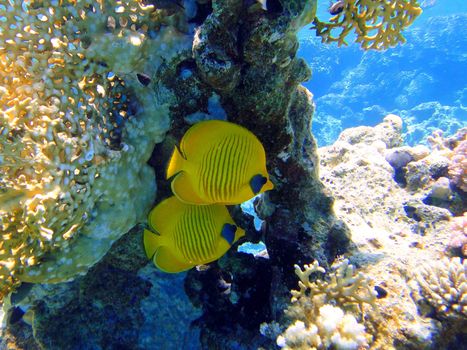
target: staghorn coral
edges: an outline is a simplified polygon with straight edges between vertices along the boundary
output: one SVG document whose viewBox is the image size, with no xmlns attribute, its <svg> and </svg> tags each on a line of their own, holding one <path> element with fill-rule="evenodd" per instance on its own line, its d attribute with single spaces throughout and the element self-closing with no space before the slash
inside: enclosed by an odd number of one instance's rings
<svg viewBox="0 0 467 350">
<path fill-rule="evenodd" d="M 375 308 L 376 295 L 369 285 L 369 279 L 362 273 L 357 273 L 352 265 L 345 259 L 334 264 L 328 281 L 319 279 L 312 281 L 309 277 L 315 273 L 325 273 L 324 268 L 320 267 L 317 261 L 309 265 L 305 265 L 303 270 L 295 264 L 295 272 L 299 279 L 299 290 L 292 290 L 292 303 L 286 311 L 288 318 L 295 321 L 282 335 L 277 338 L 277 344 L 286 349 L 324 349 L 332 346 L 338 349 L 354 349 L 366 347 L 371 339 L 370 335 L 365 332 L 365 327 L 357 321 L 353 313 L 363 312 L 364 304 L 368 304 Z"/>
<path fill-rule="evenodd" d="M 435 309 L 437 315 L 442 318 L 455 321 L 464 321 L 467 316 L 467 262 L 458 257 L 450 258 L 445 257 L 429 265 L 422 266 L 416 273 L 416 279 L 421 289 L 421 293 L 429 304 Z"/>
<path fill-rule="evenodd" d="M 323 42 L 328 43 L 333 42 L 337 42 L 339 46 L 343 45 L 347 45 L 346 38 L 353 29 L 356 36 L 355 42 L 360 43 L 362 49 L 367 49 L 383 50 L 405 42 L 405 40 L 401 33 L 408 26 L 420 15 L 422 11 L 416 0 L 385 0 L 381 1 L 367 0 L 344 0 L 343 10 L 339 13 L 335 15 L 327 22 L 323 22 L 316 18 L 313 23 L 315 26 L 310 29 L 316 29 L 316 35 L 321 37 Z M 337 34 L 334 33 L 340 30 Z"/>
<path fill-rule="evenodd" d="M 184 47 L 185 39 L 170 27 L 159 30 L 163 15 L 160 11 L 137 0 L 119 1 L 44 0 L 40 1 L 9 1 L 0 5 L 0 21 L 7 24 L 0 28 L 0 179 L 0 298 L 20 281 L 41 282 L 55 282 L 69 279 L 84 272 L 105 254 L 112 242 L 143 218 L 154 197 L 155 191 L 153 171 L 145 165 L 154 143 L 161 140 L 169 125 L 167 109 L 171 94 L 155 83 L 146 87 L 138 82 L 136 73 L 143 72 L 152 75 L 162 60 L 167 60 Z"/>
</svg>

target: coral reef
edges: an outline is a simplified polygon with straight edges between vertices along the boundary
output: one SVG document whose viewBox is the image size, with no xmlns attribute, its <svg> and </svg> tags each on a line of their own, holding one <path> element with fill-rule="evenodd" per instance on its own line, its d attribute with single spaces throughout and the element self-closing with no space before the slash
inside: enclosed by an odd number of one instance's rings
<svg viewBox="0 0 467 350">
<path fill-rule="evenodd" d="M 451 235 L 450 239 L 449 246 L 453 248 L 460 248 L 461 253 L 465 258 L 467 255 L 467 213 L 463 213 L 465 215 L 452 218 L 451 223 L 450 232 L 451 230 Z"/>
<path fill-rule="evenodd" d="M 446 348 L 456 335 L 462 334 L 462 328 L 457 328 L 452 334 L 428 312 L 421 314 L 418 299 L 414 297 L 413 282 L 424 264 L 438 260 L 446 254 L 451 234 L 451 217 L 463 207 L 462 200 L 456 192 L 445 201 L 436 201 L 431 198 L 431 190 L 439 179 L 446 176 L 448 162 L 443 162 L 442 172 L 429 172 L 436 168 L 441 154 L 436 150 L 418 146 L 414 147 L 402 146 L 402 121 L 397 116 L 391 115 L 384 118 L 383 122 L 374 127 L 359 127 L 346 130 L 332 146 L 320 148 L 320 178 L 335 198 L 334 211 L 350 229 L 352 240 L 349 251 L 346 255 L 350 262 L 375 281 L 375 285 L 386 292 L 384 297 L 378 300 L 378 312 L 383 319 L 376 332 L 365 324 L 367 333 L 376 336 L 372 348 Z M 420 186 L 408 187 L 409 178 L 421 172 L 428 174 L 425 181 L 419 182 Z"/>
<path fill-rule="evenodd" d="M 1 217 L 0 270 L 0 297 L 21 281 L 38 282 L 54 282 L 66 280 L 83 273 L 103 256 L 115 240 L 144 218 L 155 196 L 154 171 L 145 165 L 155 142 L 161 141 L 169 126 L 170 92 L 153 83 L 147 86 L 141 84 L 136 73 L 143 72 L 151 76 L 159 65 L 183 49 L 186 39 L 171 27 L 160 28 L 163 16 L 158 10 L 139 1 L 81 1 L 67 0 L 57 6 L 55 1 L 30 2 L 8 2 L 0 6 L 0 19 L 5 23 L 0 30 L 0 127 L 3 137 L 0 144 L 2 175 L 0 179 Z"/>
<path fill-rule="evenodd" d="M 467 322 L 467 262 L 457 257 L 450 259 L 446 257 L 435 262 L 417 269 L 416 279 L 421 288 L 421 292 L 425 298 L 426 302 L 432 306 L 439 317 Z"/>
<path fill-rule="evenodd" d="M 335 218 L 332 195 L 349 203 L 356 198 L 382 204 L 369 209 L 362 205 L 361 215 L 382 221 L 381 213 L 391 201 L 380 188 L 392 181 L 392 168 L 384 159 L 383 150 L 400 145 L 401 121 L 393 116 L 377 127 L 344 134 L 340 148 L 332 161 L 337 165 L 354 147 L 362 152 L 348 170 L 344 165 L 335 183 L 355 170 L 369 185 L 364 196 L 359 197 L 349 178 L 343 187 L 350 197 L 345 197 L 333 187 L 327 190 L 319 180 L 317 146 L 309 128 L 314 110 L 313 95 L 299 84 L 311 76 L 305 61 L 297 57 L 297 29 L 315 16 L 316 0 L 281 1 L 267 10 L 241 0 L 185 1 L 176 11 L 156 1 L 78 1 L 68 0 L 54 8 L 55 1 L 34 2 L 23 9 L 19 4 L 0 6 L 0 20 L 21 22 L 0 33 L 11 50 L 0 51 L 8 57 L 8 67 L 15 67 L 32 83 L 19 90 L 10 83 L 7 94 L 30 92 L 37 109 L 22 105 L 1 111 L 16 112 L 17 131 L 6 121 L 9 140 L 0 144 L 11 153 L 4 168 L 9 171 L 0 195 L 9 201 L 1 210 L 22 220 L 32 201 L 52 196 L 39 219 L 44 227 L 53 230 L 49 240 L 37 242 L 36 261 L 20 260 L 18 269 L 9 269 L 4 293 L 20 281 L 45 282 L 74 281 L 50 285 L 37 283 L 23 299 L 4 306 L 6 327 L 1 340 L 11 348 L 22 342 L 48 348 L 144 348 L 161 338 L 161 334 L 152 336 L 147 328 L 155 324 L 159 312 L 182 318 L 184 327 L 189 321 L 183 312 L 197 318 L 190 329 L 163 328 L 178 338 L 175 347 L 198 332 L 201 348 L 273 348 L 276 340 L 262 336 L 258 329 L 263 322 L 282 322 L 290 291 L 296 284 L 293 265 L 316 260 L 325 268 L 352 245 L 345 217 Z M 234 220 L 247 230 L 246 240 L 266 243 L 267 253 L 255 256 L 232 249 L 215 263 L 188 271 L 183 286 L 192 305 L 200 310 L 198 314 L 184 300 L 168 302 L 154 296 L 157 278 L 146 268 L 141 243 L 142 226 L 128 232 L 108 250 L 111 244 L 145 215 L 155 196 L 154 167 L 159 200 L 168 195 L 170 186 L 163 177 L 170 152 L 192 122 L 217 118 L 227 119 L 251 130 L 266 147 L 268 168 L 276 189 L 257 198 L 253 205 L 259 216 L 266 220 L 260 231 L 254 230 L 252 218 L 231 207 Z M 330 333 L 320 341 L 336 344 L 364 344 L 370 341 L 363 332 L 374 334 L 372 329 L 362 328 L 360 315 L 349 313 L 374 299 L 354 289 L 366 282 L 345 261 L 324 284 L 336 285 L 335 296 L 316 293 L 324 301 L 316 311 L 316 324 Z M 36 154 L 50 157 L 48 164 L 65 164 L 64 169 L 47 168 L 42 191 L 29 198 L 23 188 L 14 188 L 13 164 L 23 159 L 33 161 Z M 71 193 L 71 186 L 81 185 L 79 175 L 94 176 L 94 181 L 84 177 L 84 188 L 68 204 L 72 207 L 63 220 L 67 223 L 82 218 L 70 239 L 63 238 L 61 226 L 55 227 L 55 205 L 63 202 L 45 184 L 58 184 L 57 193 Z M 393 332 L 388 339 L 418 345 L 428 340 L 434 328 L 425 327 Z M 417 201 L 418 215 L 429 225 L 450 214 Z M 35 243 L 34 229 L 24 223 L 27 230 L 5 231 L 5 242 Z M 385 302 L 381 308 L 390 318 L 387 328 L 410 325 L 411 310 L 395 325 L 401 310 Z M 19 245 L 0 250 L 2 259 L 16 258 L 17 248 L 26 249 L 29 245 Z M 21 141 L 28 145 L 28 136 L 32 140 L 30 156 L 16 157 Z M 373 159 L 386 172 L 368 182 Z M 38 49 L 15 55 L 16 40 L 25 47 L 34 42 Z M 46 130 L 35 139 L 34 130 L 27 127 L 37 119 Z M 13 316 L 18 308 L 34 315 L 31 329 L 28 317 Z M 21 59 L 31 52 L 45 55 L 43 60 Z M 354 253 L 352 258 L 364 266 L 366 256 Z M 23 27 L 33 38 L 21 42 Z M 35 78 L 46 85 L 36 93 Z M 405 221 L 417 226 L 418 221 L 403 215 Z M 178 287 L 181 280 L 173 281 L 165 289 Z M 394 289 L 390 285 L 388 300 L 393 302 Z M 50 75 L 36 76 L 35 68 Z M 337 311 L 333 302 L 342 304 L 342 312 Z M 387 274 L 376 275 L 389 284 Z M 33 24 L 22 26 L 23 16 Z M 172 315 L 164 307 L 178 309 Z M 74 70 L 68 78 L 69 62 Z M 22 165 L 17 175 L 29 168 Z M 75 276 L 90 270 L 83 278 Z M 388 231 L 394 224 L 384 223 Z M 329 325 L 330 313 L 336 316 Z M 338 284 L 345 280 L 353 285 Z M 147 306 L 158 301 L 158 307 Z"/>
<path fill-rule="evenodd" d="M 457 187 L 463 191 L 467 193 L 467 131 L 464 137 L 466 138 L 458 144 L 453 150 L 453 152 L 449 166 L 448 171 L 449 176 L 453 184 Z"/>
<path fill-rule="evenodd" d="M 382 1 L 362 0 L 343 0 L 342 10 L 336 14 L 327 22 L 322 22 L 316 18 L 313 22 L 315 26 L 310 29 L 316 29 L 316 34 L 322 38 L 323 43 L 337 42 L 339 46 L 348 44 L 345 39 L 353 29 L 356 36 L 356 42 L 360 44 L 362 48 L 366 50 L 370 49 L 381 50 L 406 42 L 401 32 L 407 27 L 420 15 L 422 11 L 416 0 L 386 0 Z M 340 30 L 337 35 L 333 32 Z"/>
<path fill-rule="evenodd" d="M 295 272 L 299 279 L 300 290 L 292 290 L 292 304 L 286 311 L 287 316 L 295 322 L 286 329 L 285 333 L 277 338 L 277 343 L 281 348 L 290 349 L 326 349 L 331 347 L 338 349 L 359 349 L 367 346 L 371 338 L 365 331 L 365 327 L 358 322 L 350 310 L 363 312 L 364 303 L 376 308 L 376 293 L 370 286 L 369 279 L 360 272 L 356 273 L 354 268 L 347 259 L 336 263 L 332 266 L 333 270 L 328 277 L 329 281 L 318 279 L 313 282 L 309 276 L 316 272 L 325 273 L 324 269 L 316 262 L 310 265 L 305 265 L 302 271 L 299 266 L 295 265 Z M 357 311 L 354 306 L 358 306 Z"/>
</svg>

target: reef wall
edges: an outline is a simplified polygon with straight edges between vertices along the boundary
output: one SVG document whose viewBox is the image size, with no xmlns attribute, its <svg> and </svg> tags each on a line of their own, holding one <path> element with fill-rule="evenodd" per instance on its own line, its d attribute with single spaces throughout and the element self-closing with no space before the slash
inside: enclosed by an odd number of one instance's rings
<svg viewBox="0 0 467 350">
<path fill-rule="evenodd" d="M 9 108 L 2 111 L 2 128 L 9 137 L 0 146 L 6 157 L 0 160 L 9 175 L 2 179 L 2 198 L 9 202 L 7 219 L 2 218 L 2 259 L 9 264 L 1 276 L 5 312 L 1 346 L 8 348 L 85 349 L 130 348 L 174 348 L 241 349 L 273 348 L 286 320 L 284 313 L 290 298 L 289 290 L 297 286 L 294 264 L 303 265 L 315 260 L 326 269 L 350 244 L 349 228 L 333 214 L 333 199 L 319 178 L 317 145 L 309 130 L 314 110 L 313 95 L 300 84 L 312 75 L 304 60 L 297 57 L 297 30 L 315 19 L 316 1 L 272 1 L 265 10 L 260 3 L 235 0 L 221 0 L 160 4 L 156 1 L 82 2 L 68 1 L 61 11 L 55 8 L 56 2 L 38 2 L 25 9 L 18 4 L 0 5 L 0 17 L 15 23 L 1 34 L 2 96 Z M 232 250 L 217 262 L 188 272 L 183 282 L 185 294 L 181 292 L 181 277 L 164 278 L 147 268 L 142 245 L 142 221 L 152 205 L 168 196 L 171 188 L 164 176 L 170 152 L 190 125 L 205 119 L 226 119 L 249 128 L 266 147 L 268 169 L 276 189 L 256 199 L 254 205 L 257 215 L 265 220 L 260 232 L 255 230 L 251 217 L 232 207 L 236 221 L 247 230 L 246 240 L 265 243 L 268 252 L 255 256 Z M 42 160 L 47 165 L 42 173 L 27 172 L 27 162 Z M 28 44 L 43 55 L 28 57 Z M 16 88 L 20 73 L 29 79 Z M 265 336 L 266 323 L 278 326 Z M 18 27 L 25 28 L 26 37 L 17 34 Z M 76 68 L 73 74 L 67 72 L 69 64 Z M 61 221 L 54 219 L 57 212 L 64 216 Z M 18 183 L 16 177 L 32 182 Z"/>
</svg>

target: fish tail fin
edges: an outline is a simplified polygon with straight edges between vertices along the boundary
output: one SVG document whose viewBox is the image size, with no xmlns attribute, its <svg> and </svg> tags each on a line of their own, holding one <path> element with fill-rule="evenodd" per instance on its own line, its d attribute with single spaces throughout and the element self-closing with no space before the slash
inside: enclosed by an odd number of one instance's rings
<svg viewBox="0 0 467 350">
<path fill-rule="evenodd" d="M 166 178 L 168 179 L 178 173 L 183 169 L 183 165 L 185 161 L 185 159 L 178 148 L 175 146 L 174 150 L 171 157 L 167 170 Z"/>
<path fill-rule="evenodd" d="M 146 229 L 144 229 L 144 234 L 143 239 L 144 247 L 146 255 L 151 260 L 161 245 L 160 238 L 160 236 Z"/>
</svg>

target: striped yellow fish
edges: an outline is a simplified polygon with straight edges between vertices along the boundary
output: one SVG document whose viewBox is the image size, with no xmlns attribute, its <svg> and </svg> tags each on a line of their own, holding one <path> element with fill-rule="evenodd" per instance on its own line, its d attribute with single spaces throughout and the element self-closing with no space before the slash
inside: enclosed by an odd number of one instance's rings
<svg viewBox="0 0 467 350">
<path fill-rule="evenodd" d="M 216 260 L 225 254 L 232 244 L 245 235 L 245 231 L 235 225 L 226 207 L 220 204 L 199 206 L 187 204 L 179 201 L 174 195 L 158 204 L 149 214 L 148 222 L 151 230 L 144 230 L 144 245 L 146 254 L 160 270 L 170 273 L 175 273 L 187 270 L 197 265 L 205 264 Z"/>
<path fill-rule="evenodd" d="M 216 203 L 229 205 L 242 203 L 252 198 L 256 195 L 274 187 L 269 178 L 266 168 L 266 158 L 265 151 L 261 143 L 253 133 L 243 127 L 229 122 L 217 120 L 198 122 L 188 130 L 182 139 L 179 150 L 175 148 L 167 170 L 167 178 L 175 176 L 171 185 L 173 193 L 182 201 L 186 203 L 199 205 Z"/>
</svg>

